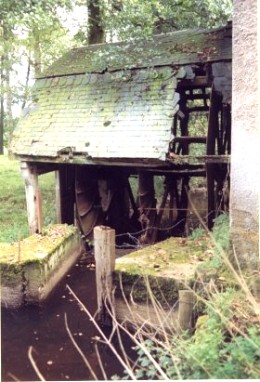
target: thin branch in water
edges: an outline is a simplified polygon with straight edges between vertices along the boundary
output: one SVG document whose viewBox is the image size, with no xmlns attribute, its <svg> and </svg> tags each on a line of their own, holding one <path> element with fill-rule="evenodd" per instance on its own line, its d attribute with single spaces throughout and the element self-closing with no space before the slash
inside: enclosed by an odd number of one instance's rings
<svg viewBox="0 0 260 382">
<path fill-rule="evenodd" d="M 114 323 L 116 323 L 124 332 L 128 334 L 129 338 L 133 340 L 133 341 L 143 352 L 154 366 L 158 372 L 159 372 L 161 377 L 165 380 L 169 380 L 168 376 L 165 373 L 160 366 L 158 362 L 156 362 L 152 355 L 151 355 L 149 351 L 146 347 L 145 344 L 142 343 L 137 340 L 134 335 L 133 335 L 122 325 L 117 321 L 116 320 L 115 316 L 112 315 L 110 310 L 110 312 L 109 312 Z"/>
<path fill-rule="evenodd" d="M 73 336 L 69 328 L 67 320 L 67 315 L 68 314 L 64 313 L 64 317 L 65 325 L 66 330 L 74 346 L 80 355 L 83 360 L 85 364 L 89 370 L 92 376 L 95 380 L 99 380 L 98 379 L 89 362 L 80 348 L 73 337 Z"/>
<path fill-rule="evenodd" d="M 107 344 L 118 360 L 132 379 L 134 380 L 136 379 L 134 374 L 132 370 L 128 368 L 128 367 L 122 359 L 115 348 L 107 338 L 97 323 L 94 318 L 83 303 L 81 301 L 78 297 L 73 291 L 68 284 L 66 286 L 80 306 L 85 312 L 98 331 L 100 335 L 106 344 Z"/>
<path fill-rule="evenodd" d="M 109 380 L 108 379 L 107 375 L 103 366 L 103 364 L 99 351 L 97 344 L 95 343 L 94 345 L 96 353 L 100 368 L 102 372 L 103 376 L 105 380 Z"/>
<path fill-rule="evenodd" d="M 10 372 L 8 372 L 7 375 L 11 377 L 15 382 L 20 382 L 20 381 L 15 375 Z"/>
<path fill-rule="evenodd" d="M 32 355 L 32 351 L 35 350 L 31 345 L 28 350 L 28 357 L 34 370 L 36 373 L 39 379 L 39 380 L 43 381 L 47 381 L 46 380 L 41 373 Z"/>
</svg>

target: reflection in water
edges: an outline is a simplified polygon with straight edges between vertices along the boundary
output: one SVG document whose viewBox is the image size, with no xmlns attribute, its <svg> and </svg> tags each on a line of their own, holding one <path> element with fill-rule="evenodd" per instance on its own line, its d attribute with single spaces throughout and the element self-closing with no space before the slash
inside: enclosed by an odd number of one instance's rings
<svg viewBox="0 0 260 382">
<path fill-rule="evenodd" d="M 79 262 L 58 287 L 46 303 L 42 306 L 28 306 L 15 310 L 2 309 L 2 329 L 1 333 L 2 359 L 2 381 L 37 381 L 38 378 L 28 358 L 28 347 L 33 346 L 33 357 L 43 377 L 48 381 L 85 380 L 93 380 L 93 376 L 87 368 L 83 360 L 73 345 L 65 328 L 64 316 L 66 312 L 68 325 L 73 336 L 99 379 L 103 381 L 104 377 L 100 369 L 95 349 L 96 340 L 92 337 L 98 336 L 98 332 L 66 288 L 67 283 L 94 316 L 96 309 L 95 272 L 87 269 L 85 262 Z M 104 345 L 99 343 L 98 347 L 103 366 L 109 379 L 115 374 L 122 375 L 122 369 L 112 352 Z"/>
</svg>

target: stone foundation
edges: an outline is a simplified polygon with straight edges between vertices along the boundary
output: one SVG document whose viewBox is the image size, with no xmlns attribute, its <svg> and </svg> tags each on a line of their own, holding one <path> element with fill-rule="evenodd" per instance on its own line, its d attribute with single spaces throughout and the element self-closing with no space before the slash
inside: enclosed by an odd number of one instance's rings
<svg viewBox="0 0 260 382">
<path fill-rule="evenodd" d="M 36 234 L 29 237 L 18 243 L 11 244 L 3 243 L 0 244 L 1 284 L 1 305 L 8 308 L 16 308 L 27 303 L 40 303 L 46 299 L 57 284 L 78 259 L 81 253 L 81 242 L 80 235 L 75 227 L 64 225 L 54 225 L 47 228 L 43 235 Z"/>
</svg>

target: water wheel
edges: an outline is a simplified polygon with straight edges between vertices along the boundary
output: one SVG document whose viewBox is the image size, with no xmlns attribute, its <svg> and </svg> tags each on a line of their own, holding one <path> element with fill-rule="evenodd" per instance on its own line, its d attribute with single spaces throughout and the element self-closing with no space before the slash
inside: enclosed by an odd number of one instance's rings
<svg viewBox="0 0 260 382">
<path fill-rule="evenodd" d="M 96 170 L 94 167 L 80 166 L 76 166 L 75 178 L 75 194 L 77 217 L 78 224 L 81 231 L 86 237 L 91 237 L 93 229 L 96 225 L 100 224 L 104 224 L 104 217 L 103 212 L 101 206 L 99 193 L 98 188 L 98 175 Z"/>
<path fill-rule="evenodd" d="M 76 170 L 75 180 L 76 206 L 78 224 L 83 234 L 88 238 L 92 238 L 93 228 L 97 225 L 106 225 L 116 230 L 116 234 L 120 236 L 123 240 L 124 233 L 136 231 L 140 229 L 140 224 L 138 221 L 138 214 L 131 188 L 129 183 L 128 176 L 123 170 L 119 169 L 105 168 L 101 169 L 96 167 L 78 166 Z"/>
<path fill-rule="evenodd" d="M 207 155 L 226 155 L 231 153 L 231 117 L 230 104 L 222 104 L 222 95 L 214 90 L 213 87 L 211 94 L 209 115 L 208 122 L 207 149 Z M 226 194 L 229 194 L 226 190 L 229 186 L 229 182 L 228 165 L 225 163 L 206 163 L 207 182 L 208 202 L 208 226 L 211 230 L 215 218 L 220 212 L 228 208 Z"/>
</svg>

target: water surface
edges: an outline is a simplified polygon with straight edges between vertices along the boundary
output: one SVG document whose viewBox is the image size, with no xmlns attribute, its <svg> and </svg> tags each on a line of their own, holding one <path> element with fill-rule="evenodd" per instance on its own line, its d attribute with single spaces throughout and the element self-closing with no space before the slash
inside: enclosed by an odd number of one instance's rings
<svg viewBox="0 0 260 382">
<path fill-rule="evenodd" d="M 88 267 L 84 260 L 78 262 L 68 275 L 62 281 L 48 300 L 41 306 L 27 306 L 14 310 L 2 309 L 1 325 L 2 329 L 1 339 L 2 355 L 2 381 L 38 381 L 39 378 L 34 370 L 28 357 L 28 350 L 31 345 L 34 349 L 32 353 L 38 367 L 45 380 L 52 381 L 64 381 L 68 380 L 81 381 L 94 379 L 81 357 L 73 345 L 65 328 L 64 316 L 66 312 L 68 325 L 74 338 L 86 356 L 99 380 L 106 379 L 100 368 L 95 349 L 95 337 L 100 335 L 84 311 L 80 309 L 78 303 L 74 300 L 66 286 L 67 283 L 94 316 L 96 309 L 95 272 Z M 108 379 L 116 373 L 122 375 L 122 367 L 107 346 L 99 343 L 98 347 L 104 368 Z"/>
</svg>

